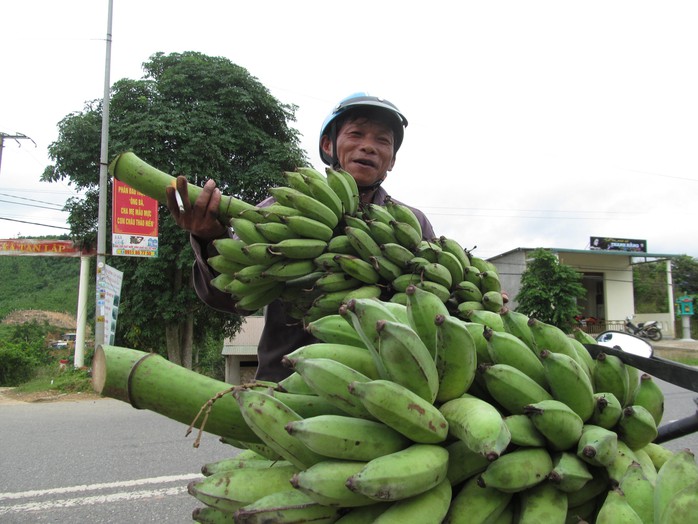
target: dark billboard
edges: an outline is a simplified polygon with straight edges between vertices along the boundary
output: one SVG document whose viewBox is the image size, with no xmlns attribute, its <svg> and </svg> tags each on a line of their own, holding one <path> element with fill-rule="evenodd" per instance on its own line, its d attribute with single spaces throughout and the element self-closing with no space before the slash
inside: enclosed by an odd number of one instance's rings
<svg viewBox="0 0 698 524">
<path fill-rule="evenodd" d="M 619 251 L 640 252 L 647 253 L 647 244 L 646 240 L 631 239 L 623 238 L 595 237 L 590 237 L 590 250 L 608 250 Z"/>
</svg>

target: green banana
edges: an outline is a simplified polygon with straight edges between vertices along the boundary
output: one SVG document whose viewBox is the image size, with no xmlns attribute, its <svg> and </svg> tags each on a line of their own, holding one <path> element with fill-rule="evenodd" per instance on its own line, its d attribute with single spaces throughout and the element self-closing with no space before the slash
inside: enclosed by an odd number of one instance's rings
<svg viewBox="0 0 698 524">
<path fill-rule="evenodd" d="M 629 383 L 629 379 L 625 364 L 621 361 L 619 357 L 601 352 L 597 355 L 593 378 L 595 391 L 611 392 L 623 406 L 628 395 Z"/>
<path fill-rule="evenodd" d="M 528 321 L 528 325 L 535 341 L 537 350 L 541 351 L 546 349 L 556 353 L 562 353 L 574 358 L 583 369 L 586 367 L 573 345 L 572 340 L 566 333 L 556 326 L 541 321 L 532 317 Z"/>
<path fill-rule="evenodd" d="M 269 251 L 274 254 L 278 254 L 289 259 L 313 259 L 325 252 L 327 249 L 327 242 L 322 240 L 307 238 L 294 238 L 292 239 L 287 239 L 269 246 Z"/>
<path fill-rule="evenodd" d="M 220 291 L 227 292 L 226 288 L 234 278 L 232 275 L 224 274 L 226 273 L 221 273 L 210 280 L 211 286 Z"/>
<path fill-rule="evenodd" d="M 204 464 L 201 469 L 202 475 L 209 476 L 220 473 L 237 469 L 252 468 L 266 468 L 291 465 L 289 462 L 282 460 L 269 460 L 250 450 L 245 450 L 241 453 L 247 451 L 256 455 L 256 458 L 241 458 L 239 454 L 234 457 L 222 459 L 217 461 Z"/>
<path fill-rule="evenodd" d="M 479 269 L 473 266 L 464 266 L 464 276 L 463 280 L 471 282 L 475 284 L 480 288 L 481 278 Z"/>
<path fill-rule="evenodd" d="M 478 485 L 477 477 L 470 477 L 453 497 L 449 511 L 444 522 L 451 524 L 484 524 L 497 522 L 497 518 L 510 506 L 513 494 L 496 489 L 487 487 L 483 488 Z"/>
<path fill-rule="evenodd" d="M 464 320 L 470 322 L 474 322 L 486 326 L 495 331 L 501 332 L 505 331 L 501 315 L 492 311 L 467 309 L 461 307 L 463 304 L 458 305 L 458 316 Z"/>
<path fill-rule="evenodd" d="M 578 327 L 574 327 L 572 331 L 573 338 L 574 338 L 579 342 L 583 344 L 598 344 L 595 338 Z"/>
<path fill-rule="evenodd" d="M 565 493 L 573 493 L 582 489 L 593 477 L 586 462 L 582 460 L 574 453 L 570 451 L 563 451 L 556 453 L 553 457 L 553 468 L 548 476 L 548 480 L 559 490 Z"/>
<path fill-rule="evenodd" d="M 457 257 L 450 252 L 442 250 L 438 250 L 436 257 L 436 262 L 446 268 L 450 272 L 452 285 L 463 281 L 464 269 Z"/>
<path fill-rule="evenodd" d="M 321 461 L 325 458 L 311 451 L 302 443 L 287 433 L 284 428 L 287 423 L 293 420 L 300 420 L 302 417 L 278 398 L 265 392 L 247 388 L 237 388 L 232 392 L 240 407 L 244 420 L 253 432 L 268 446 L 296 467 L 302 469 Z"/>
<path fill-rule="evenodd" d="M 438 238 L 438 243 L 443 251 L 449 252 L 457 258 L 461 265 L 464 271 L 467 268 L 471 266 L 470 260 L 464 248 L 455 240 L 444 236 Z"/>
<path fill-rule="evenodd" d="M 617 451 L 613 461 L 606 466 L 611 482 L 617 485 L 625 474 L 629 466 L 633 463 L 639 463 L 633 450 L 623 441 L 619 439 L 617 443 Z"/>
<path fill-rule="evenodd" d="M 313 337 L 323 342 L 333 344 L 338 344 L 354 346 L 365 349 L 365 345 L 347 318 L 337 313 L 338 314 L 327 315 L 307 324 L 306 329 Z"/>
<path fill-rule="evenodd" d="M 247 244 L 240 239 L 226 238 L 222 238 L 220 239 L 215 239 L 212 243 L 217 252 L 226 259 L 245 266 L 255 264 L 243 250 L 243 249 Z"/>
<path fill-rule="evenodd" d="M 340 197 L 328 183 L 326 179 L 312 176 L 303 175 L 303 179 L 307 186 L 312 196 L 322 203 L 328 208 L 332 210 L 339 221 L 342 217 L 344 213 L 344 206 Z"/>
<path fill-rule="evenodd" d="M 354 382 L 349 384 L 349 392 L 360 400 L 365 409 L 376 419 L 415 442 L 427 444 L 434 444 L 444 441 L 448 434 L 449 425 L 441 411 L 432 404 L 407 388 L 389 380 L 379 379 L 365 382 Z"/>
<path fill-rule="evenodd" d="M 535 486 L 521 491 L 518 496 L 519 502 L 519 511 L 518 524 L 539 524 L 543 522 L 565 522 L 568 509 L 567 497 L 565 493 L 559 490 L 552 484 L 545 482 L 541 482 Z"/>
<path fill-rule="evenodd" d="M 641 518 L 628 503 L 622 491 L 618 488 L 614 488 L 609 490 L 603 503 L 599 509 L 596 519 L 596 524 L 617 524 L 621 522 L 629 524 L 642 524 Z"/>
<path fill-rule="evenodd" d="M 586 421 L 593 415 L 595 403 L 593 386 L 587 374 L 573 358 L 561 353 L 555 353 L 544 349 L 540 354 L 545 372 L 545 376 L 551 392 L 554 398 L 563 402 L 573 410 L 583 421 Z"/>
<path fill-rule="evenodd" d="M 345 318 L 350 322 L 365 345 L 371 352 L 378 368 L 379 373 L 381 377 L 386 377 L 386 371 L 379 356 L 377 347 L 379 335 L 378 336 L 377 325 L 379 321 L 386 320 L 399 321 L 390 310 L 380 301 L 368 298 L 359 298 L 348 301 L 345 306 L 340 308 L 339 314 Z"/>
<path fill-rule="evenodd" d="M 470 264 L 475 267 L 481 272 L 485 272 L 488 271 L 496 273 L 496 266 L 490 262 L 486 260 L 476 256 L 472 255 L 472 252 L 469 253 Z"/>
<path fill-rule="evenodd" d="M 425 492 L 433 488 L 446 479 L 449 455 L 447 450 L 443 446 L 432 444 L 413 444 L 406 449 L 376 458 L 370 461 L 358 472 L 352 475 L 347 479 L 346 486 L 351 490 L 375 500 L 384 501 L 402 500 Z"/>
<path fill-rule="evenodd" d="M 382 255 L 400 267 L 407 268 L 409 263 L 415 256 L 414 252 L 402 245 L 396 242 L 392 242 L 390 243 L 386 243 L 380 244 Z"/>
<path fill-rule="evenodd" d="M 662 466 L 658 472 L 655 484 L 654 495 L 654 522 L 659 523 L 664 523 L 664 514 L 668 509 L 672 500 L 677 494 L 698 482 L 698 469 L 694 454 L 691 450 L 684 448 L 674 453 Z M 684 522 L 689 522 L 691 518 L 690 519 Z"/>
<path fill-rule="evenodd" d="M 346 171 L 340 169 L 336 170 L 328 167 L 325 170 L 328 184 L 341 200 L 343 208 L 345 214 L 352 216 L 356 214 L 359 206 L 359 192 L 357 184 L 354 178 Z"/>
<path fill-rule="evenodd" d="M 415 251 L 416 256 L 426 259 L 429 262 L 437 262 L 439 252 L 443 251 L 438 243 L 429 240 L 423 239 L 418 245 Z"/>
<path fill-rule="evenodd" d="M 511 414 L 523 414 L 525 406 L 545 400 L 552 400 L 551 394 L 523 372 L 518 369 L 506 364 L 479 364 L 478 371 L 484 379 L 487 390 L 493 398 Z"/>
<path fill-rule="evenodd" d="M 295 279 L 315 272 L 316 268 L 314 262 L 310 259 L 304 259 L 290 260 L 282 260 L 273 264 L 265 269 L 264 274 L 272 278 L 283 282 Z"/>
<path fill-rule="evenodd" d="M 235 524 L 262 524 L 272 522 L 279 524 L 289 524 L 303 522 L 311 522 L 319 524 L 336 522 L 339 512 L 338 508 L 320 504 L 301 491 L 289 485 L 288 489 L 276 492 L 261 498 L 252 503 L 238 509 L 233 515 Z"/>
<path fill-rule="evenodd" d="M 605 392 L 597 392 L 593 394 L 595 402 L 594 411 L 588 421 L 588 423 L 610 429 L 614 428 L 620 418 L 622 410 L 621 404 L 613 393 Z"/>
<path fill-rule="evenodd" d="M 377 256 L 370 256 L 368 261 L 372 264 L 374 268 L 384 280 L 391 282 L 402 274 L 402 269 L 396 264 L 391 261 L 386 257 L 381 255 Z"/>
<path fill-rule="evenodd" d="M 412 259 L 409 264 L 413 272 L 419 274 L 422 280 L 427 280 L 439 284 L 449 291 L 453 283 L 450 271 L 446 267 L 437 262 L 431 262 L 421 257 L 417 256 Z"/>
<path fill-rule="evenodd" d="M 358 214 L 355 216 L 347 215 L 342 218 L 344 226 L 342 230 L 348 227 L 352 227 L 356 229 L 360 230 L 367 234 L 370 234 L 370 228 L 368 224 L 363 217 Z"/>
<path fill-rule="evenodd" d="M 494 292 L 501 293 L 501 282 L 499 276 L 497 272 L 492 270 L 486 271 L 480 271 L 480 288 L 483 293 L 483 295 L 490 292 Z"/>
<path fill-rule="evenodd" d="M 397 241 L 394 231 L 390 225 L 380 221 L 374 220 L 368 220 L 367 223 L 371 235 L 378 245 L 389 243 L 396 243 Z"/>
<path fill-rule="evenodd" d="M 474 380 L 477 368 L 477 356 L 476 343 L 473 337 L 462 321 L 449 315 L 437 314 L 434 320 L 436 328 L 436 344 L 434 356 L 439 382 L 435 400 L 441 403 L 459 397 L 468 390 Z"/>
<path fill-rule="evenodd" d="M 520 414 L 516 415 L 509 415 L 503 418 L 511 434 L 511 443 L 517 446 L 524 447 L 544 447 L 547 443 L 545 437 L 541 434 L 533 423 L 530 417 L 525 414 Z"/>
<path fill-rule="evenodd" d="M 222 274 L 233 275 L 248 264 L 242 264 L 238 262 L 235 262 L 227 258 L 222 255 L 218 254 L 210 257 L 207 260 L 208 265 L 213 268 L 217 272 Z"/>
<path fill-rule="evenodd" d="M 346 485 L 348 479 L 360 471 L 366 466 L 365 462 L 355 461 L 333 460 L 327 459 L 293 475 L 291 479 L 291 485 L 304 493 L 313 500 L 322 505 L 338 507 L 352 507 L 369 505 L 374 502 L 371 498 L 363 494 L 348 489 Z"/>
<path fill-rule="evenodd" d="M 284 356 L 283 362 L 299 373 L 310 388 L 318 395 L 347 414 L 361 418 L 373 418 L 356 397 L 350 394 L 348 386 L 351 382 L 358 381 L 366 382 L 371 380 L 369 377 L 342 363 L 328 358 L 300 358 L 292 357 Z"/>
<path fill-rule="evenodd" d="M 657 470 L 652 459 L 647 452 L 645 447 L 633 450 L 637 461 L 642 468 L 644 474 L 650 482 L 654 485 L 656 481 L 657 474 Z"/>
<path fill-rule="evenodd" d="M 346 291 L 360 287 L 363 284 L 358 280 L 342 272 L 327 272 L 314 281 L 313 285 L 315 289 L 323 293 L 329 293 L 339 291 Z"/>
<path fill-rule="evenodd" d="M 391 221 L 395 219 L 385 206 L 380 205 L 373 203 L 362 203 L 360 207 L 363 217 L 366 221 L 370 220 L 375 221 L 379 221 L 388 225 L 389 225 Z"/>
<path fill-rule="evenodd" d="M 290 365 L 297 359 L 321 358 L 333 360 L 351 368 L 373 379 L 378 377 L 378 372 L 372 357 L 363 345 L 361 346 L 350 345 L 339 343 L 317 342 L 299 347 L 284 357 L 284 362 L 288 361 Z M 318 321 L 322 322 L 327 317 L 323 317 Z M 341 321 L 346 323 L 345 319 L 340 317 Z"/>
<path fill-rule="evenodd" d="M 420 237 L 422 236 L 422 231 L 420 222 L 412 210 L 407 206 L 387 196 L 383 203 L 387 212 L 391 215 L 393 219 L 399 222 L 404 222 L 410 225 L 418 232 Z"/>
<path fill-rule="evenodd" d="M 436 336 L 437 328 L 435 322 L 436 315 L 449 316 L 449 311 L 443 302 L 435 295 L 414 285 L 409 285 L 405 290 L 407 297 L 407 315 L 410 327 L 415 331 L 430 353 L 434 358 L 437 343 Z"/>
<path fill-rule="evenodd" d="M 373 520 L 373 524 L 402 524 L 406 522 L 418 522 L 422 524 L 441 524 L 448 511 L 452 498 L 452 488 L 448 480 L 444 480 L 431 489 L 419 494 L 394 502 L 387 510 L 383 512 Z"/>
<path fill-rule="evenodd" d="M 436 296 L 444 303 L 448 302 L 450 298 L 451 294 L 449 289 L 441 284 L 427 279 L 423 279 L 419 281 L 414 283 L 413 285 L 424 290 L 428 291 Z"/>
<path fill-rule="evenodd" d="M 336 415 L 321 415 L 287 423 L 286 429 L 289 433 L 299 439 L 311 450 L 330 458 L 353 461 L 366 461 L 404 449 L 412 442 L 408 438 L 381 422 L 346 416 Z"/>
<path fill-rule="evenodd" d="M 261 265 L 268 266 L 276 262 L 280 261 L 283 257 L 277 254 L 272 253 L 269 248 L 272 244 L 265 242 L 261 242 L 259 243 L 247 244 L 242 249 L 249 258 L 257 265 Z"/>
<path fill-rule="evenodd" d="M 448 431 L 451 436 L 462 440 L 471 450 L 484 456 L 491 461 L 497 459 L 507 448 L 511 440 L 511 434 L 499 411 L 489 403 L 471 395 L 465 394 L 460 397 L 443 403 L 439 409 L 448 423 Z"/>
<path fill-rule="evenodd" d="M 549 399 L 526 405 L 523 409 L 524 413 L 530 417 L 535 427 L 546 438 L 552 450 L 561 451 L 571 449 L 581 438 L 584 423 L 576 412 L 563 402 L 553 399 Z"/>
<path fill-rule="evenodd" d="M 453 292 L 454 295 L 460 303 L 467 302 L 481 302 L 483 294 L 477 285 L 469 281 L 462 280 L 460 281 L 454 281 Z"/>
<path fill-rule="evenodd" d="M 366 284 L 376 284 L 381 280 L 381 276 L 376 270 L 371 263 L 364 260 L 358 256 L 346 254 L 337 254 L 334 258 L 344 272 Z"/>
<path fill-rule="evenodd" d="M 283 283 L 277 283 L 273 286 L 263 288 L 239 298 L 236 302 L 236 307 L 243 311 L 252 312 L 256 311 L 271 303 L 280 296 L 284 289 Z"/>
<path fill-rule="evenodd" d="M 208 506 L 196 507 L 192 512 L 192 521 L 202 524 L 234 524 L 234 513 L 224 511 L 214 507 Z"/>
<path fill-rule="evenodd" d="M 283 205 L 277 202 L 272 202 L 270 205 L 259 209 L 259 213 L 263 216 L 266 222 L 270 222 L 281 223 L 283 217 L 292 216 L 298 216 L 302 215 L 302 212 L 292 207 Z"/>
<path fill-rule="evenodd" d="M 420 275 L 416 274 L 409 272 L 411 273 L 404 273 L 396 278 L 391 282 L 391 286 L 395 291 L 405 293 L 408 286 L 412 285 L 416 286 L 420 284 L 422 279 Z"/>
<path fill-rule="evenodd" d="M 547 389 L 549 384 L 544 366 L 540 359 L 525 343 L 515 336 L 505 331 L 495 331 L 485 325 L 483 331 L 483 335 L 487 342 L 487 350 L 491 362 L 497 364 L 506 364 L 516 368 L 523 372 L 542 387 Z"/>
<path fill-rule="evenodd" d="M 577 456 L 592 466 L 605 467 L 609 465 L 616 459 L 618 446 L 618 439 L 616 433 L 612 431 L 602 427 L 589 424 L 585 424 L 580 438 L 578 443 L 576 452 Z"/>
<path fill-rule="evenodd" d="M 242 218 L 232 218 L 230 221 L 230 225 L 233 229 L 235 235 L 247 244 L 260 243 L 266 243 L 266 238 L 255 228 L 255 222 Z"/>
<path fill-rule="evenodd" d="M 350 241 L 349 240 L 348 236 L 344 234 L 333 236 L 328 243 L 327 250 L 332 253 L 349 255 L 358 256 Z"/>
<path fill-rule="evenodd" d="M 654 523 L 654 484 L 646 477 L 640 464 L 636 463 L 632 463 L 628 467 L 626 472 L 620 480 L 619 487 L 624 494 L 628 503 L 638 515 L 643 523 Z"/>
<path fill-rule="evenodd" d="M 639 405 L 633 405 L 624 407 L 616 428 L 619 438 L 625 442 L 631 449 L 638 449 L 643 447 L 653 441 L 657 436 L 658 432 L 656 424 L 652 414 L 645 408 Z"/>
<path fill-rule="evenodd" d="M 507 492 L 520 492 L 543 482 L 553 468 L 552 458 L 546 448 L 520 448 L 503 455 L 489 464 L 487 468 L 481 473 L 478 479 L 478 484 L 483 487 L 489 486 Z"/>
<path fill-rule="evenodd" d="M 315 198 L 307 195 L 295 189 L 288 187 L 278 186 L 280 187 L 273 187 L 269 189 L 270 194 L 280 203 L 285 206 L 295 208 L 304 215 L 324 223 L 324 224 L 333 229 L 337 226 L 339 220 L 333 211 L 324 204 Z"/>
<path fill-rule="evenodd" d="M 481 302 L 484 306 L 485 310 L 491 311 L 496 313 L 500 313 L 504 306 L 504 301 L 503 296 L 500 292 L 496 291 L 488 291 L 483 294 Z"/>
<path fill-rule="evenodd" d="M 321 240 L 327 242 L 332 238 L 334 233 L 332 229 L 322 222 L 309 217 L 300 215 L 298 216 L 291 216 L 283 217 L 281 225 L 285 225 L 293 234 L 290 238 L 304 238 Z"/>
<path fill-rule="evenodd" d="M 602 467 L 593 467 L 588 469 L 592 475 L 592 479 L 590 480 L 579 489 L 567 493 L 568 499 L 568 506 L 570 509 L 575 508 L 580 508 L 590 502 L 594 503 L 594 510 L 596 510 L 596 502 L 599 497 L 603 497 L 608 489 L 610 480 L 607 473 L 606 469 Z"/>
<path fill-rule="evenodd" d="M 505 331 L 515 336 L 525 343 L 525 344 L 538 355 L 538 349 L 536 343 L 530 328 L 528 325 L 529 317 L 522 313 L 509 309 L 505 307 L 501 312 L 501 317 Z"/>
<path fill-rule="evenodd" d="M 303 176 L 300 172 L 296 171 L 286 171 L 282 173 L 287 186 L 297 190 L 307 195 L 312 196 L 310 189 Z"/>
<path fill-rule="evenodd" d="M 674 452 L 671 450 L 657 443 L 651 443 L 640 449 L 648 455 L 656 471 L 658 472 L 667 460 L 673 456 Z"/>
<path fill-rule="evenodd" d="M 370 505 L 343 509 L 341 517 L 335 521 L 335 524 L 365 524 L 369 522 L 373 523 L 378 517 L 390 507 L 392 506 L 393 502 L 377 502 Z"/>
<path fill-rule="evenodd" d="M 635 392 L 632 400 L 632 404 L 642 406 L 651 413 L 657 426 L 659 426 L 663 416 L 664 410 L 664 395 L 661 389 L 649 374 L 643 373 L 640 377 L 639 385 Z"/>
<path fill-rule="evenodd" d="M 293 475 L 300 469 L 292 465 L 287 465 L 268 468 L 245 468 L 230 470 L 192 481 L 188 485 L 189 494 L 208 505 L 227 512 L 233 512 L 245 505 L 255 501 L 262 497 L 283 489 L 288 489 L 288 484 Z"/>
<path fill-rule="evenodd" d="M 294 372 L 289 375 L 277 383 L 276 390 L 288 393 L 298 393 L 308 395 L 317 395 L 307 384 L 299 373 Z"/>
<path fill-rule="evenodd" d="M 361 258 L 366 261 L 370 261 L 370 257 L 381 256 L 381 251 L 378 243 L 374 240 L 369 231 L 354 227 L 346 226 L 343 231 L 349 239 L 350 243 Z"/>
<path fill-rule="evenodd" d="M 661 524 L 684 524 L 694 518 L 698 509 L 698 482 L 688 486 L 676 494 L 669 503 L 663 513 Z"/>
<path fill-rule="evenodd" d="M 484 456 L 471 450 L 462 440 L 457 439 L 446 446 L 449 456 L 449 462 L 448 466 L 447 477 L 452 486 L 456 486 L 476 475 L 482 472 L 489 465 L 490 461 Z"/>
<path fill-rule="evenodd" d="M 301 166 L 296 168 L 296 171 L 302 175 L 302 176 L 307 177 L 314 178 L 327 184 L 326 176 L 319 171 L 309 166 Z"/>
<path fill-rule="evenodd" d="M 389 223 L 393 229 L 396 239 L 399 244 L 411 250 L 416 249 L 422 239 L 421 232 L 413 227 L 410 223 L 394 220 Z"/>
<path fill-rule="evenodd" d="M 378 320 L 376 327 L 378 338 L 376 345 L 379 357 L 386 374 L 384 378 L 387 378 L 410 389 L 429 402 L 433 402 L 438 392 L 439 378 L 435 362 L 428 349 L 411 327 L 402 323 L 388 320 Z"/>
</svg>

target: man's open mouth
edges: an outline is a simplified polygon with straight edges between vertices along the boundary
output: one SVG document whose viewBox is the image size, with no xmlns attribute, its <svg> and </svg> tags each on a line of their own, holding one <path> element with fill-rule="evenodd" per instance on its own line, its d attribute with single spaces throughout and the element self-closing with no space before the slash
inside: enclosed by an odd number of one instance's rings
<svg viewBox="0 0 698 524">
<path fill-rule="evenodd" d="M 364 159 L 355 159 L 354 162 L 362 165 L 375 168 L 376 167 L 375 163 L 370 160 Z"/>
</svg>

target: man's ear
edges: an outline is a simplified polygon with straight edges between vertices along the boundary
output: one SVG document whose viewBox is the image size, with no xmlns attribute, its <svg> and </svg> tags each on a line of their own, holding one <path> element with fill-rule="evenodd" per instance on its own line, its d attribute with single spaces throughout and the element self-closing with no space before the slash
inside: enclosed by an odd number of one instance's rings
<svg viewBox="0 0 698 524">
<path fill-rule="evenodd" d="M 393 168 L 396 161 L 396 155 L 393 155 L 392 161 L 391 162 L 387 170 L 388 172 L 392 171 Z"/>
<path fill-rule="evenodd" d="M 331 141 L 327 135 L 323 135 L 321 138 L 321 147 L 323 151 L 328 157 L 332 158 L 333 154 Z"/>
</svg>

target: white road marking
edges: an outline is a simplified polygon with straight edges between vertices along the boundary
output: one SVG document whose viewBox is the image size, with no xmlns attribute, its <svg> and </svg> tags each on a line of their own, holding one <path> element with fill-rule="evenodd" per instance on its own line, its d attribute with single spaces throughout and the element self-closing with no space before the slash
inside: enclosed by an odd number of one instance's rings
<svg viewBox="0 0 698 524">
<path fill-rule="evenodd" d="M 187 491 L 186 484 L 173 487 L 150 490 L 123 491 L 104 495 L 85 495 L 72 498 L 6 505 L 0 505 L 0 515 L 19 512 L 38 511 L 123 501 L 165 496 L 178 495 Z M 116 482 L 94 484 L 10 493 L 0 493 L 0 501 L 42 497 L 60 494 L 79 493 L 88 493 L 106 489 L 123 488 L 174 482 L 182 482 L 203 477 L 199 474 L 165 476 Z"/>
</svg>

